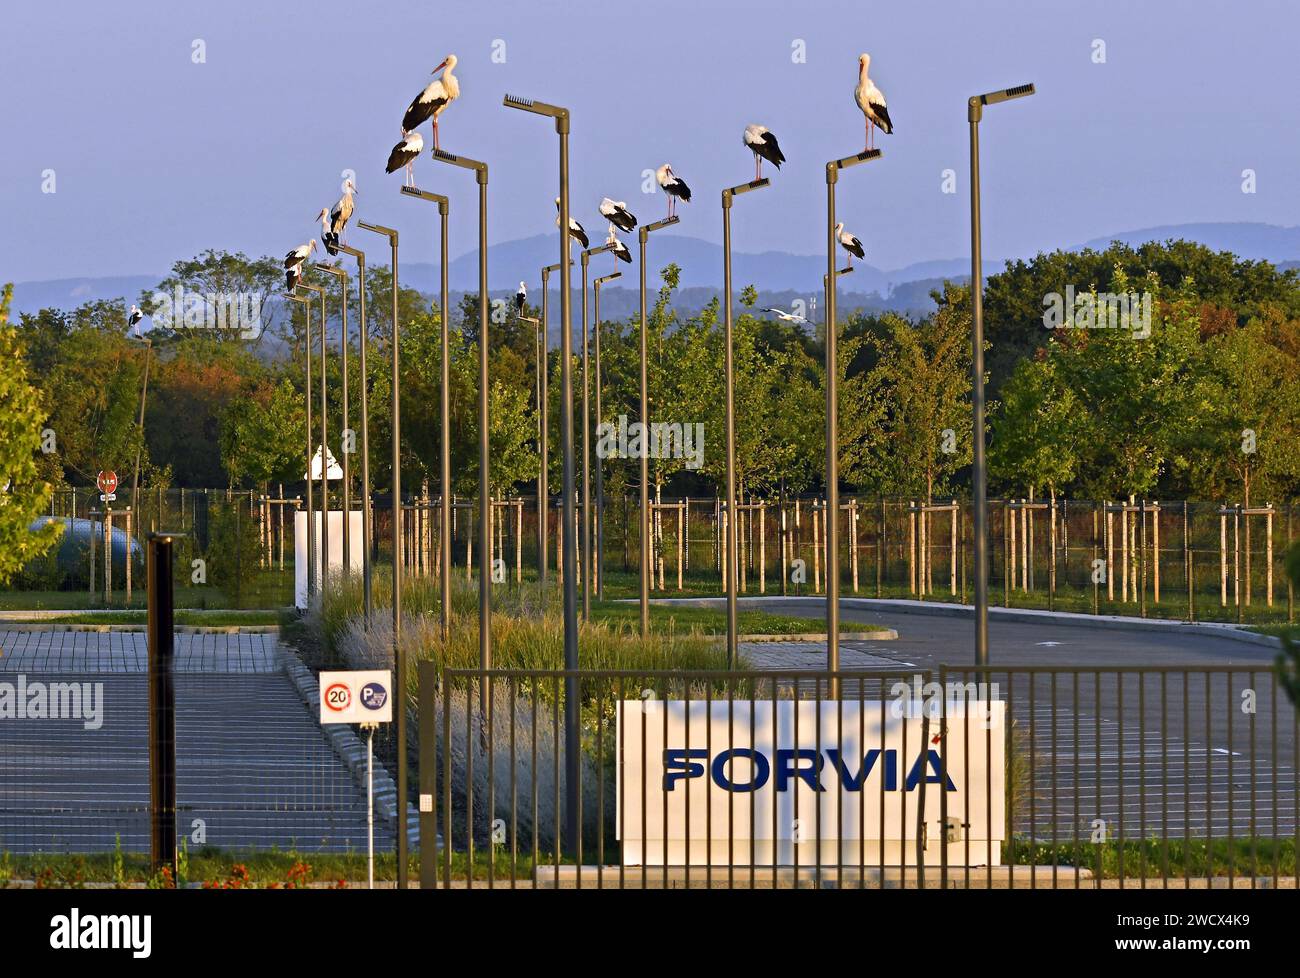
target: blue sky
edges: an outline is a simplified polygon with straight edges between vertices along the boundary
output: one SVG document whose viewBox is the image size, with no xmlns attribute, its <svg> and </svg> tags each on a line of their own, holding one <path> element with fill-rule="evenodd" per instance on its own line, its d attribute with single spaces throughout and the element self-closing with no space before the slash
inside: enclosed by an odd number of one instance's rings
<svg viewBox="0 0 1300 978">
<path fill-rule="evenodd" d="M 769 191 L 737 202 L 734 231 L 737 250 L 814 253 L 824 248 L 824 161 L 862 148 L 863 121 L 852 99 L 858 53 L 872 53 L 871 75 L 888 97 L 897 133 L 878 137 L 884 160 L 843 175 L 839 211 L 880 268 L 969 253 L 966 95 L 1028 81 L 1038 84 L 1036 97 L 989 110 L 982 128 L 986 256 L 1026 254 L 1136 227 L 1194 221 L 1300 222 L 1296 151 L 1300 106 L 1291 79 L 1300 8 L 1285 2 L 840 2 L 506 2 L 264 3 L 179 0 L 24 2 L 6 8 L 0 50 L 6 95 L 0 109 L 1 280 L 153 273 L 208 246 L 278 255 L 315 234 L 314 214 L 335 199 L 346 167 L 357 172 L 359 215 L 403 230 L 403 260 L 433 260 L 433 209 L 398 197 L 402 177 L 381 172 L 405 107 L 447 53 L 458 55 L 462 97 L 443 115 L 442 146 L 491 163 L 490 241 L 501 241 L 553 230 L 557 140 L 545 120 L 500 107 L 506 91 L 566 104 L 573 110 L 572 177 L 576 217 L 596 229 L 595 205 L 603 194 L 625 199 L 643 221 L 663 214 L 664 198 L 641 194 L 641 171 L 669 160 L 697 195 L 680 210 L 684 233 L 720 241 L 719 189 L 752 177 L 752 158 L 739 142 L 745 123 L 760 121 L 778 134 L 789 161 Z M 419 183 L 453 196 L 452 254 L 476 245 L 474 178 L 424 159 L 416 166 Z M 1257 193 L 1240 192 L 1244 169 L 1257 172 Z M 957 194 L 941 193 L 945 169 L 956 170 Z M 42 194 L 42 173 L 53 169 L 57 191 Z M 206 45 L 206 63 L 191 62 L 196 38 Z M 806 63 L 791 61 L 795 41 L 806 44 Z M 1092 62 L 1097 39 L 1106 42 L 1106 63 Z"/>
</svg>

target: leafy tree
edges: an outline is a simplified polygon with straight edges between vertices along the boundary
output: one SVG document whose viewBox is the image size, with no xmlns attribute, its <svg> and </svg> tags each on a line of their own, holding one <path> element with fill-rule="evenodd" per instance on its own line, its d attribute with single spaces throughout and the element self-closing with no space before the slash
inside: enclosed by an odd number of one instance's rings
<svg viewBox="0 0 1300 978">
<path fill-rule="evenodd" d="M 48 507 L 52 489 L 49 483 L 38 481 L 34 458 L 40 450 L 44 417 L 39 390 L 31 383 L 22 345 L 16 330 L 9 325 L 9 311 L 13 286 L 6 285 L 0 295 L 0 584 L 5 584 L 30 560 L 47 552 L 59 538 L 62 524 L 51 524 L 34 533 L 29 527 Z"/>
<path fill-rule="evenodd" d="M 231 488 L 247 481 L 263 488 L 271 481 L 298 481 L 305 465 L 301 444 L 305 420 L 305 399 L 286 377 L 277 382 L 263 381 L 229 402 L 220 416 L 220 450 Z"/>
</svg>

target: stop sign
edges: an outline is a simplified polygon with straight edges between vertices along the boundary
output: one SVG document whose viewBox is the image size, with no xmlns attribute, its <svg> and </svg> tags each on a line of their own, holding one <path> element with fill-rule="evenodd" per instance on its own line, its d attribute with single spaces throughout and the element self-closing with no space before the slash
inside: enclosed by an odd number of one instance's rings
<svg viewBox="0 0 1300 978">
<path fill-rule="evenodd" d="M 110 495 L 114 493 L 118 485 L 118 478 L 115 472 L 111 471 L 102 471 L 98 473 L 97 482 L 97 486 L 102 493 Z"/>
</svg>

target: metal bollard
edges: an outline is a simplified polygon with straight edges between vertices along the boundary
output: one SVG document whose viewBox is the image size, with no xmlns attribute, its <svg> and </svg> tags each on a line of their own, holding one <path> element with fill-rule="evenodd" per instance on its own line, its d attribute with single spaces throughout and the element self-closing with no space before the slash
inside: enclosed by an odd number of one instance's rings
<svg viewBox="0 0 1300 978">
<path fill-rule="evenodd" d="M 147 584 L 148 603 L 147 624 L 148 651 L 151 863 L 155 874 L 168 866 L 174 881 L 178 870 L 177 859 L 176 767 L 175 718 L 173 540 L 180 534 L 160 532 L 150 534 L 148 541 Z"/>
</svg>

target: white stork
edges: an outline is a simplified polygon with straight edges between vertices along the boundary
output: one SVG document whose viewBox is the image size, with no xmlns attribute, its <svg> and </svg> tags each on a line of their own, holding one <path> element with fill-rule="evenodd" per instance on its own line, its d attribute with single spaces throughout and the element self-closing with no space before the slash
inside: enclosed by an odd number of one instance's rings
<svg viewBox="0 0 1300 978">
<path fill-rule="evenodd" d="M 343 194 L 328 214 L 328 226 L 323 221 L 322 240 L 329 255 L 337 255 L 341 236 L 353 212 L 354 206 L 353 195 L 357 193 L 354 182 L 350 178 L 345 180 Z"/>
<path fill-rule="evenodd" d="M 636 218 L 627 208 L 626 202 L 613 200 L 606 196 L 599 204 L 599 213 L 625 233 L 629 233 L 636 228 Z"/>
<path fill-rule="evenodd" d="M 298 263 L 286 266 L 285 276 L 286 282 L 286 291 L 293 292 L 301 281 L 303 264 L 300 260 Z"/>
<path fill-rule="evenodd" d="M 835 226 L 836 235 L 840 244 L 850 256 L 848 260 L 850 265 L 854 256 L 862 260 L 865 256 L 864 247 L 858 237 L 844 230 L 844 225 L 841 221 Z"/>
<path fill-rule="evenodd" d="M 286 254 L 283 264 L 284 268 L 288 269 L 296 265 L 301 265 L 311 254 L 316 249 L 316 243 L 314 239 L 297 247 Z"/>
<path fill-rule="evenodd" d="M 612 248 L 612 253 L 617 259 L 628 263 L 632 262 L 631 254 L 628 248 L 617 236 L 616 226 L 611 223 L 608 230 L 608 235 L 605 244 Z"/>
<path fill-rule="evenodd" d="M 570 234 L 578 240 L 585 251 L 589 246 L 589 239 L 583 227 L 577 220 L 570 216 L 569 227 Z M 555 197 L 555 202 L 558 212 L 560 208 L 561 201 L 559 197 Z M 557 213 L 556 224 L 556 228 L 560 227 L 560 218 Z"/>
<path fill-rule="evenodd" d="M 668 198 L 668 217 L 675 216 L 675 201 L 679 198 L 687 202 L 691 200 L 691 191 L 687 184 L 673 172 L 671 164 L 666 163 L 657 169 L 656 174 L 658 184 Z"/>
<path fill-rule="evenodd" d="M 871 148 L 873 127 L 878 127 L 887 134 L 892 134 L 893 130 L 884 95 L 869 78 L 867 73 L 871 57 L 864 52 L 860 57 L 859 81 L 854 93 L 856 103 L 865 116 L 867 148 Z"/>
<path fill-rule="evenodd" d="M 138 326 L 144 315 L 137 305 L 132 304 L 129 311 L 127 324 L 129 328 L 136 330 L 136 335 L 139 335 Z"/>
<path fill-rule="evenodd" d="M 415 130 L 426 121 L 432 119 L 434 144 L 435 149 L 439 147 L 439 136 L 438 121 L 440 115 L 450 103 L 460 95 L 459 83 L 452 73 L 458 61 L 454 54 L 448 56 L 432 71 L 435 75 L 442 70 L 442 75 L 429 84 L 408 106 L 403 117 L 402 128 L 404 134 Z"/>
<path fill-rule="evenodd" d="M 520 316 L 524 309 L 527 298 L 527 291 L 525 282 L 520 281 L 515 297 L 516 317 Z"/>
<path fill-rule="evenodd" d="M 800 315 L 789 313 L 777 308 L 765 308 L 762 311 L 774 314 L 780 320 L 798 325 L 805 325 L 809 322 L 806 318 Z"/>
<path fill-rule="evenodd" d="M 422 135 L 418 132 L 404 133 L 403 139 L 392 148 L 387 163 L 385 172 L 391 174 L 401 167 L 405 167 L 405 186 L 414 186 L 413 171 L 413 163 L 422 154 L 424 146 Z"/>
<path fill-rule="evenodd" d="M 779 147 L 776 137 L 766 127 L 755 124 L 746 126 L 743 136 L 743 144 L 754 153 L 756 168 L 756 180 L 761 179 L 761 162 L 765 159 L 772 163 L 779 171 L 781 164 L 787 160 Z"/>
</svg>

